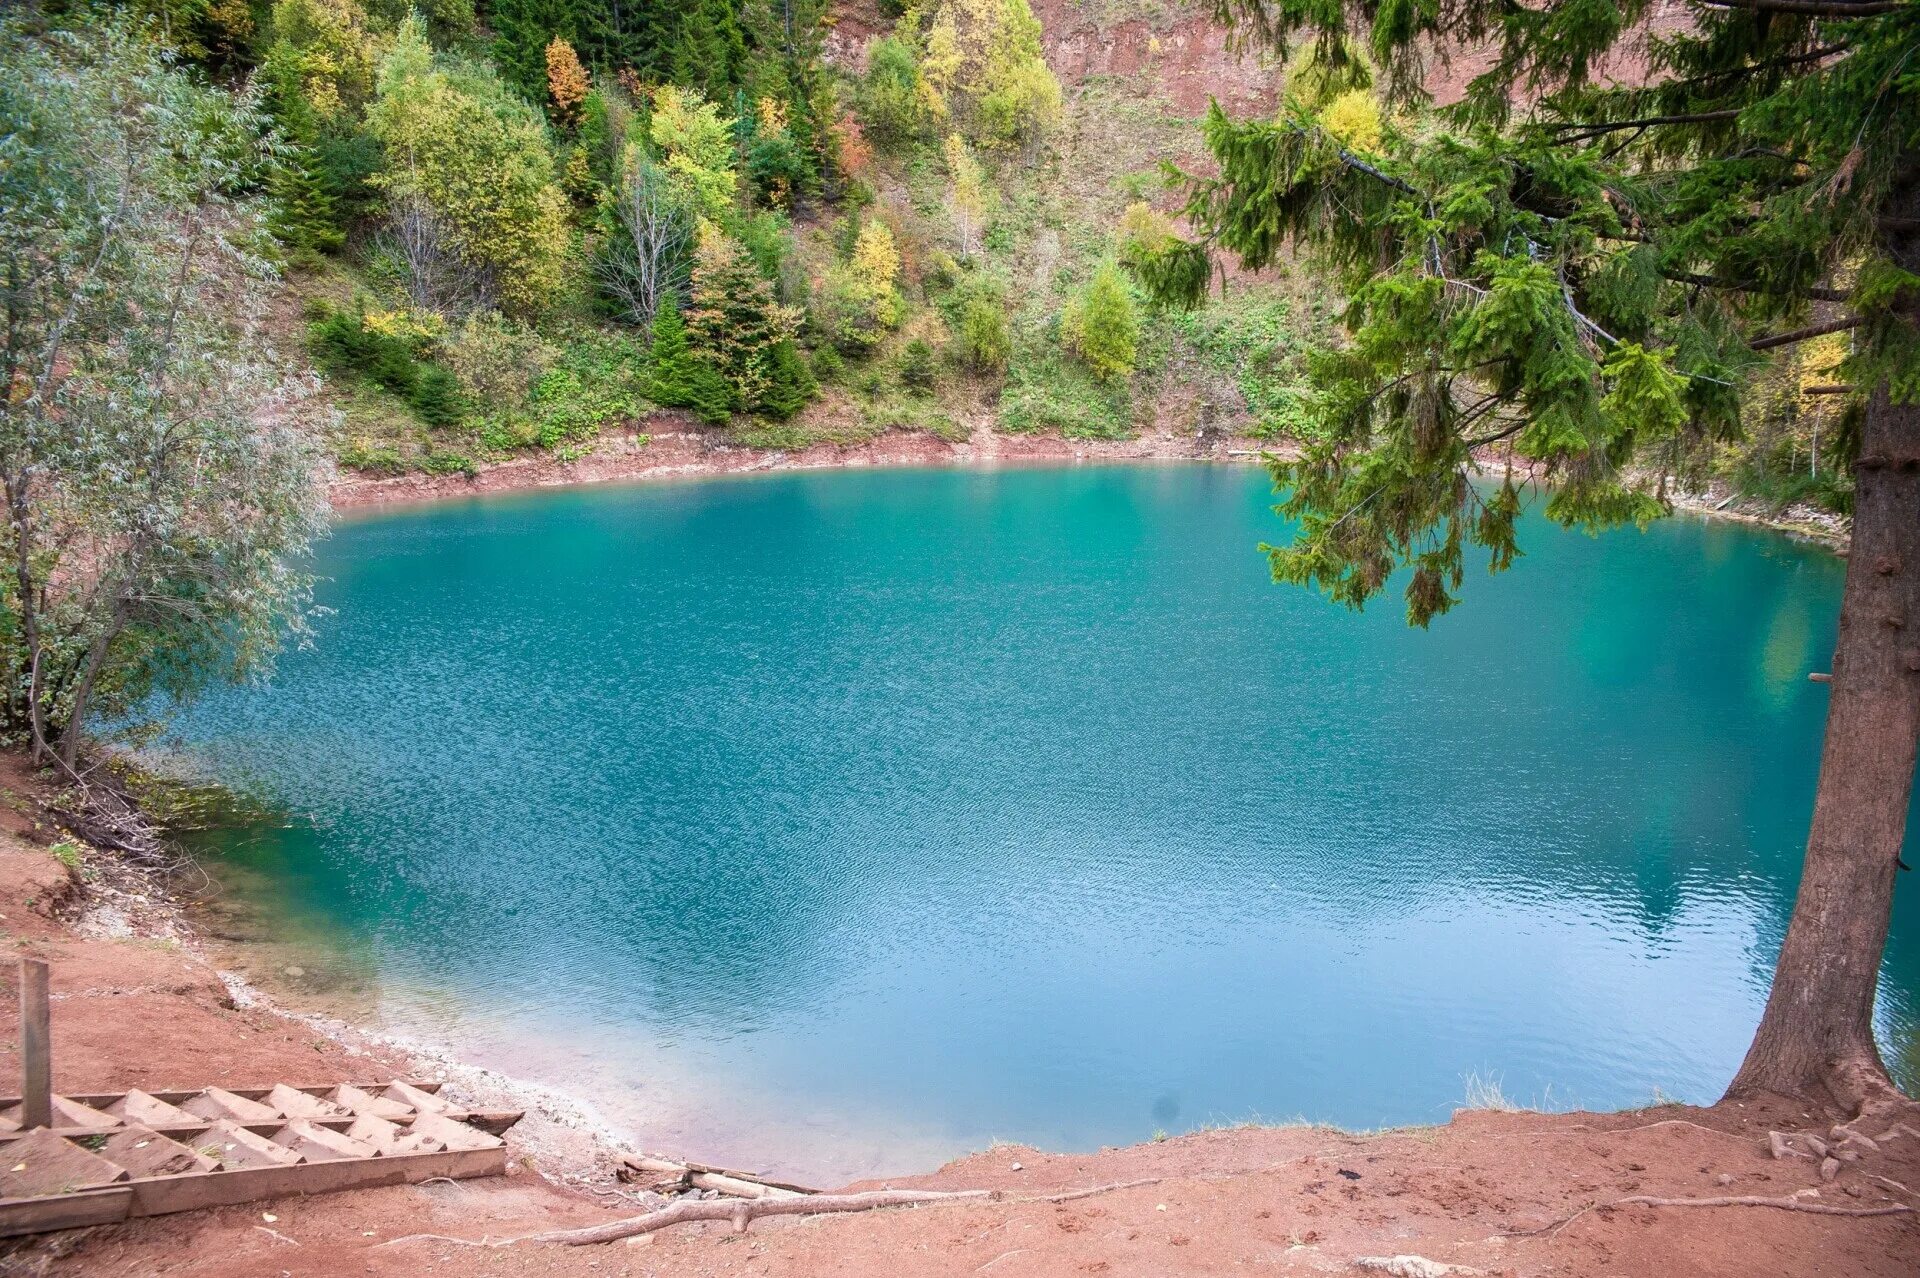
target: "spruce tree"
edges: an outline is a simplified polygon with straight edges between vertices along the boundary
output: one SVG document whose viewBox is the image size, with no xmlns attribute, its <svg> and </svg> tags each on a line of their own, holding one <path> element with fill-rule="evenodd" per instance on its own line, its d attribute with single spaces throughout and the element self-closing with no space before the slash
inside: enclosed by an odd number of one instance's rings
<svg viewBox="0 0 1920 1278">
<path fill-rule="evenodd" d="M 692 0 L 683 11 L 669 64 L 672 82 L 698 90 L 712 102 L 724 104 L 732 100 L 746 62 L 747 46 L 731 0 Z"/>
<path fill-rule="evenodd" d="M 1522 496 L 1512 468 L 1491 492 L 1476 483 L 1475 458 L 1491 450 L 1546 478 L 1548 518 L 1592 530 L 1666 514 L 1665 477 L 1673 459 L 1740 432 L 1742 386 L 1777 352 L 1824 333 L 1849 332 L 1853 349 L 1835 376 L 1849 386 L 1854 518 L 1821 770 L 1803 875 L 1762 1023 L 1728 1095 L 1779 1092 L 1856 1110 L 1894 1095 L 1872 1031 L 1875 999 L 1920 741 L 1920 323 L 1920 6 L 1905 0 L 1729 0 L 1693 7 L 1682 29 L 1648 34 L 1649 2 L 1547 6 L 1468 0 L 1442 5 L 1386 0 L 1213 0 L 1216 13 L 1275 49 L 1310 40 L 1318 69 L 1274 117 L 1236 122 L 1215 105 L 1203 127 L 1219 173 L 1190 181 L 1186 215 L 1198 239 L 1166 247 L 1140 268 L 1165 299 L 1192 301 L 1206 294 L 1215 250 L 1256 271 L 1303 243 L 1345 287 L 1350 341 L 1315 364 L 1319 428 L 1300 461 L 1274 466 L 1298 531 L 1270 554 L 1276 580 L 1313 585 L 1354 608 L 1403 581 L 1409 620 L 1423 626 L 1455 604 L 1470 544 L 1499 572 L 1515 561 Z M 1489 44 L 1494 59 L 1456 104 L 1420 121 L 1432 59 Z M 1340 95 L 1370 86 L 1386 106 L 1377 140 L 1338 135 L 1324 112 Z M 1624 83 L 1607 73 L 1637 63 L 1644 68 Z"/>
<path fill-rule="evenodd" d="M 689 353 L 686 331 L 677 298 L 669 294 L 656 309 L 652 324 L 646 395 L 657 403 L 670 407 L 688 407 L 693 404 L 694 382 L 693 362 Z"/>
<path fill-rule="evenodd" d="M 818 384 L 794 340 L 786 339 L 775 344 L 768 359 L 767 385 L 757 406 L 758 411 L 778 420 L 790 419 L 817 393 Z"/>
<path fill-rule="evenodd" d="M 502 77 L 531 102 L 544 103 L 547 98 L 547 46 L 557 38 L 572 42 L 576 39 L 576 0 L 494 0 L 489 13 L 489 23 L 495 35 L 492 51 L 494 61 Z"/>
<path fill-rule="evenodd" d="M 269 229 L 298 261 L 339 250 L 345 239 L 331 172 L 320 151 L 321 125 L 301 90 L 293 51 L 283 43 L 276 46 L 262 66 L 263 102 L 279 127 L 285 149 L 271 164 L 266 183 L 270 200 Z"/>
<path fill-rule="evenodd" d="M 777 350 L 782 344 L 791 344 L 798 328 L 799 312 L 777 303 L 769 283 L 738 244 L 709 227 L 697 250 L 692 279 L 692 306 L 685 320 L 695 362 L 712 369 L 729 389 L 729 407 L 741 411 L 763 411 L 771 400 L 784 404 L 793 394 L 790 388 L 775 391 L 776 382 L 793 377 L 793 368 Z"/>
</svg>

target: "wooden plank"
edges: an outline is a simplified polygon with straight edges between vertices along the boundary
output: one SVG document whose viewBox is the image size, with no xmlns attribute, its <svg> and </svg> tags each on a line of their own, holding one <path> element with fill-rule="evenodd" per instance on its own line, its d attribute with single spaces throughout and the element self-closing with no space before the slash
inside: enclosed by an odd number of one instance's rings
<svg viewBox="0 0 1920 1278">
<path fill-rule="evenodd" d="M 0 1238 L 120 1222 L 128 1217 L 135 1193 L 131 1186 L 121 1185 L 77 1193 L 44 1197 L 0 1199 Z"/>
<path fill-rule="evenodd" d="M 504 1174 L 507 1154 L 501 1149 L 399 1155 L 366 1159 L 347 1159 L 285 1167 L 213 1172 L 201 1175 L 133 1182 L 133 1216 L 146 1216 L 250 1202 L 261 1199 L 395 1185 L 440 1178 L 460 1179 Z"/>
<path fill-rule="evenodd" d="M 19 971 L 22 1071 L 22 1110 L 16 1121 L 23 1127 L 49 1127 L 52 1121 L 51 1094 L 49 968 L 45 961 L 22 958 Z"/>
</svg>

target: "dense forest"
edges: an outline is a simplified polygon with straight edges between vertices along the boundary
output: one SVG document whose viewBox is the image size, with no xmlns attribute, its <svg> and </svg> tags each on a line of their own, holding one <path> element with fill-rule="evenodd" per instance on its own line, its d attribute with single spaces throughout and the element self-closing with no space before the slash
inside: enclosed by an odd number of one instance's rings
<svg viewBox="0 0 1920 1278">
<path fill-rule="evenodd" d="M 709 0 L 673 7 L 607 0 L 133 0 L 116 5 L 47 4 L 34 21 L 45 28 L 119 22 L 163 47 L 182 74 L 256 104 L 271 161 L 257 172 L 284 284 L 267 331 L 322 374 L 332 453 L 343 466 L 372 473 L 461 472 L 531 449 L 571 459 L 658 407 L 685 410 L 729 442 L 775 448 L 862 441 L 893 428 L 963 440 L 976 429 L 1122 438 L 1152 426 L 1200 436 L 1308 437 L 1319 420 L 1307 368 L 1311 351 L 1333 343 L 1333 307 L 1304 274 L 1220 279 L 1200 310 L 1154 307 L 1140 269 L 1180 229 L 1167 166 L 1204 156 L 1197 120 L 1177 110 L 1153 78 L 1084 74 L 1066 84 L 1048 63 L 1048 35 L 1026 0 L 935 0 L 858 14 L 857 41 L 827 0 Z M 1823 453 L 1824 404 L 1802 392 L 1827 378 L 1840 348 L 1787 362 L 1753 392 L 1746 436 L 1675 460 L 1691 481 L 1717 476 L 1779 505 L 1804 498 L 1844 510 L 1845 477 Z M 1075 23 L 1145 27 L 1148 50 L 1170 47 L 1207 18 L 1176 6 L 1119 6 L 1082 0 Z M 1345 89 L 1328 117 L 1360 147 L 1376 142 L 1383 122 L 1374 94 Z M 1310 66 L 1267 70 L 1292 101 L 1318 92 Z"/>
</svg>

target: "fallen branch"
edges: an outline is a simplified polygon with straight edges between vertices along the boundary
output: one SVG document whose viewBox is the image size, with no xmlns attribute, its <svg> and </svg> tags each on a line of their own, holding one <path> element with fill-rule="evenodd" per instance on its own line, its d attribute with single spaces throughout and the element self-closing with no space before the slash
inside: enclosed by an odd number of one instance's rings
<svg viewBox="0 0 1920 1278">
<path fill-rule="evenodd" d="M 531 1235 L 513 1241 L 583 1245 L 613 1241 L 686 1223 L 720 1220 L 729 1221 L 736 1232 L 744 1232 L 752 1220 L 761 1216 L 843 1213 L 890 1207 L 985 1200 L 1001 1198 L 998 1190 L 931 1191 L 911 1190 L 886 1190 L 847 1194 L 829 1194 L 726 1200 L 683 1199 L 656 1211 L 604 1225 Z M 1161 1177 L 1155 1177 L 1001 1200 L 1013 1204 L 1042 1202 L 1059 1203 L 1161 1183 Z"/>
<path fill-rule="evenodd" d="M 515 1240 L 576 1246 L 609 1242 L 686 1223 L 720 1220 L 730 1221 L 736 1232 L 744 1232 L 751 1220 L 762 1216 L 799 1215 L 856 1212 L 880 1208 L 989 1198 L 994 1190 L 947 1191 L 884 1190 L 849 1194 L 727 1200 L 683 1199 L 657 1211 L 603 1225 L 531 1235 Z"/>
<path fill-rule="evenodd" d="M 1788 1197 L 1773 1198 L 1753 1196 L 1739 1196 L 1696 1198 L 1668 1198 L 1640 1195 L 1615 1200 L 1613 1206 L 1638 1205 L 1661 1207 L 1762 1207 L 1844 1217 L 1863 1217 L 1910 1213 L 1917 1209 L 1911 1205 L 1895 1204 L 1863 1208 L 1845 1208 Z"/>
</svg>

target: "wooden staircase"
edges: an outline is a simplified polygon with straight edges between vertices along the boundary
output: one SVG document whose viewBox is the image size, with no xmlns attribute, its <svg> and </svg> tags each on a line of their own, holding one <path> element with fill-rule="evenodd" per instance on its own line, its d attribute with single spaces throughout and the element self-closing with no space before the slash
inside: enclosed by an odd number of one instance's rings
<svg viewBox="0 0 1920 1278">
<path fill-rule="evenodd" d="M 380 1083 L 116 1093 L 48 1096 L 49 1125 L 31 1126 L 23 1098 L 0 1099 L 0 1236 L 34 1233 L 275 1197 L 504 1173 L 507 1153 L 499 1135 L 521 1118 L 518 1112 L 466 1111 L 438 1097 L 438 1083 L 396 1081 Z"/>
</svg>

